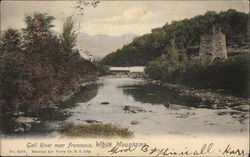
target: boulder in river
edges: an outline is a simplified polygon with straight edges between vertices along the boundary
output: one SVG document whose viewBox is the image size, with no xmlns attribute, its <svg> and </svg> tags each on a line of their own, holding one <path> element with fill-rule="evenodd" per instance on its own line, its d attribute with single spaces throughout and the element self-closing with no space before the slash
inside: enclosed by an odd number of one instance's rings
<svg viewBox="0 0 250 157">
<path fill-rule="evenodd" d="M 93 120 L 91 119 L 87 119 L 89 120 L 85 120 L 85 122 L 93 124 L 93 123 L 98 124 L 102 124 L 102 121 Z"/>
<path fill-rule="evenodd" d="M 169 104 L 169 108 L 174 110 L 187 109 L 190 107 L 182 105 L 174 104 Z"/>
<path fill-rule="evenodd" d="M 189 117 L 189 114 L 186 114 L 182 113 L 184 114 L 180 114 L 175 118 L 185 118 Z"/>
<path fill-rule="evenodd" d="M 135 125 L 139 124 L 139 122 L 134 120 L 130 122 L 130 124 Z"/>
<path fill-rule="evenodd" d="M 217 115 L 226 115 L 228 113 L 223 111 L 222 112 L 218 112 Z"/>
<path fill-rule="evenodd" d="M 108 105 L 110 103 L 108 102 L 101 102 L 102 105 Z"/>
<path fill-rule="evenodd" d="M 123 110 L 128 111 L 133 113 L 142 112 L 146 112 L 145 109 L 142 108 L 142 107 L 127 105 L 129 106 L 124 106 Z"/>
<path fill-rule="evenodd" d="M 167 103 L 163 105 L 165 106 L 163 107 L 169 108 L 171 106 L 169 105 L 171 104 Z"/>
</svg>

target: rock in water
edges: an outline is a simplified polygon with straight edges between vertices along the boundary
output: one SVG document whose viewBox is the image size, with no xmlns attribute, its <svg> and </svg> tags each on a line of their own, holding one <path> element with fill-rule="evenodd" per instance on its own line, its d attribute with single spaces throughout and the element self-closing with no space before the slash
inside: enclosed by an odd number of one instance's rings
<svg viewBox="0 0 250 157">
<path fill-rule="evenodd" d="M 91 123 L 102 124 L 102 122 L 100 121 L 89 119 L 87 120 L 85 120 L 85 122 L 89 123 L 93 124 Z"/>
<path fill-rule="evenodd" d="M 190 116 L 187 114 L 181 114 L 176 117 L 177 118 L 186 118 Z"/>
<path fill-rule="evenodd" d="M 169 104 L 169 108 L 174 110 L 187 109 L 189 108 L 186 106 L 175 104 Z"/>
<path fill-rule="evenodd" d="M 132 106 L 128 105 L 130 106 L 124 106 L 123 110 L 128 111 L 133 113 L 142 112 L 146 112 L 145 109 L 144 109 L 141 107 L 136 106 Z"/>
<path fill-rule="evenodd" d="M 130 124 L 135 125 L 139 124 L 139 122 L 134 120 L 130 122 Z"/>
<path fill-rule="evenodd" d="M 170 104 L 168 103 L 163 105 L 167 108 L 171 107 L 170 106 Z"/>
<path fill-rule="evenodd" d="M 101 102 L 102 105 L 108 105 L 110 103 L 108 102 Z"/>
</svg>

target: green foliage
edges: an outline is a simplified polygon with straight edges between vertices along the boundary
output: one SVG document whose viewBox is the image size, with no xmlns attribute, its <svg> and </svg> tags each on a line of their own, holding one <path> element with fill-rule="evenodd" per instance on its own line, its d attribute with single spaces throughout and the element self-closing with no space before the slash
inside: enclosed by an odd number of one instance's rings
<svg viewBox="0 0 250 157">
<path fill-rule="evenodd" d="M 147 74 L 152 78 L 163 80 L 174 83 L 181 84 L 192 87 L 201 88 L 222 89 L 226 92 L 237 96 L 246 97 L 248 96 L 248 70 L 250 67 L 249 62 L 250 64 L 249 55 L 245 55 L 225 60 L 220 60 L 205 64 L 198 60 L 194 60 L 190 62 L 177 67 L 172 71 L 169 70 L 169 66 L 164 62 L 160 62 L 154 61 L 149 63 L 146 69 Z"/>
<path fill-rule="evenodd" d="M 132 43 L 124 46 L 123 48 L 111 53 L 103 58 L 103 63 L 107 65 L 116 66 L 126 66 L 141 65 L 145 65 L 149 62 L 159 57 L 164 53 L 165 49 L 169 48 L 173 39 L 175 40 L 176 48 L 184 53 L 189 57 L 197 53 L 197 46 L 199 49 L 200 36 L 206 34 L 211 34 L 214 28 L 220 28 L 222 33 L 226 35 L 227 48 L 236 45 L 242 46 L 247 43 L 247 39 L 248 27 L 247 29 L 248 14 L 242 13 L 232 9 L 227 10 L 229 11 L 221 11 L 219 14 L 213 11 L 209 11 L 203 15 L 196 16 L 190 19 L 186 19 L 179 21 L 174 21 L 170 24 L 166 24 L 160 28 L 153 29 L 150 34 L 146 34 L 140 37 L 135 38 Z"/>
<path fill-rule="evenodd" d="M 34 15 L 26 16 L 25 21 L 27 26 L 24 30 L 24 40 L 19 39 L 21 35 L 15 30 L 10 29 L 5 32 L 1 41 L 2 44 L 1 51 L 8 51 L 8 53 L 0 53 L 0 89 L 1 99 L 4 102 L 3 107 L 4 111 L 25 111 L 30 110 L 35 111 L 45 107 L 52 101 L 56 101 L 62 97 L 69 94 L 78 87 L 81 81 L 85 79 L 96 71 L 96 66 L 92 63 L 83 59 L 77 50 L 72 47 L 64 48 L 65 44 L 61 42 L 61 39 L 50 31 L 53 25 L 51 23 L 54 19 L 54 17 L 39 13 L 35 13 Z M 20 45 L 25 45 L 20 49 Z M 74 30 L 73 26 L 69 29 Z"/>
<path fill-rule="evenodd" d="M 11 28 L 10 28 L 6 30 L 3 35 L 1 41 L 1 53 L 13 51 L 21 51 L 21 40 L 22 40 L 20 32 L 17 32 L 19 31 Z"/>
<path fill-rule="evenodd" d="M 45 13 L 40 13 L 36 12 L 32 15 L 26 15 L 24 20 L 26 24 L 26 28 L 23 29 L 25 39 L 28 44 L 33 43 L 35 43 L 39 42 L 45 37 L 49 34 L 51 34 L 51 28 L 55 26 L 51 24 L 55 18 L 53 16 L 49 16 Z"/>
<path fill-rule="evenodd" d="M 99 61 L 99 62 L 96 63 L 97 69 L 99 73 L 100 76 L 102 76 L 106 75 L 108 71 L 108 67 L 103 64 L 103 63 Z"/>
<path fill-rule="evenodd" d="M 222 89 L 226 90 L 228 92 L 241 96 L 247 96 L 247 70 L 249 66 L 246 60 L 249 56 L 242 58 L 233 58 L 228 60 L 216 61 L 213 63 L 202 63 L 198 60 L 192 60 L 194 55 L 195 57 L 199 50 L 200 35 L 210 34 L 216 31 L 220 31 L 226 35 L 226 40 L 227 48 L 249 49 L 247 34 L 248 34 L 248 14 L 242 13 L 232 9 L 227 10 L 229 11 L 222 11 L 218 13 L 214 11 L 209 11 L 203 15 L 196 16 L 190 19 L 186 19 L 179 21 L 174 21 L 170 24 L 166 24 L 161 28 L 153 29 L 151 33 L 135 38 L 132 43 L 124 46 L 123 48 L 111 53 L 102 59 L 104 64 L 114 66 L 123 66 L 146 65 L 145 72 L 152 78 L 182 84 L 193 87 L 203 88 Z"/>
<path fill-rule="evenodd" d="M 76 44 L 77 34 L 76 36 L 76 31 L 74 30 L 75 24 L 72 18 L 72 16 L 68 17 L 67 17 L 63 25 L 63 31 L 61 39 L 63 44 L 63 47 L 65 51 L 69 51 L 73 49 Z"/>
<path fill-rule="evenodd" d="M 226 60 L 216 61 L 214 63 L 203 65 L 199 65 L 197 68 L 197 65 L 193 64 L 183 68 L 178 72 L 175 75 L 174 81 L 177 77 L 182 79 L 179 79 L 179 84 L 180 83 L 191 86 L 201 88 L 224 89 L 226 92 L 231 93 L 238 96 L 247 97 L 248 95 L 248 69 L 250 68 L 249 63 L 249 55 L 244 55 Z"/>
<path fill-rule="evenodd" d="M 128 128 L 122 128 L 119 126 L 112 124 L 83 124 L 75 125 L 71 123 L 62 123 L 61 126 L 61 131 L 64 136 L 77 137 L 124 137 L 131 137 L 133 136 L 133 132 L 129 131 Z"/>
<path fill-rule="evenodd" d="M 172 41 L 170 47 L 164 49 L 163 51 L 163 55 L 154 60 L 149 62 L 145 70 L 146 74 L 147 74 L 156 79 L 160 79 L 165 80 L 170 77 L 170 74 L 187 62 L 187 58 L 185 54 L 180 51 L 176 49 L 176 46 L 174 41 Z"/>
</svg>

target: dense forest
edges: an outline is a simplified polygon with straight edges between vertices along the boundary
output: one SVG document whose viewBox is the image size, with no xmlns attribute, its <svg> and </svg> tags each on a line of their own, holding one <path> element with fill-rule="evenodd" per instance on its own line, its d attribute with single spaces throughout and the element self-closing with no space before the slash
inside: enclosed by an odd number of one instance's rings
<svg viewBox="0 0 250 157">
<path fill-rule="evenodd" d="M 228 51 L 233 55 L 237 52 L 239 47 L 245 49 L 247 45 L 247 34 L 248 30 L 247 26 L 248 20 L 248 14 L 242 13 L 232 9 L 218 13 L 213 11 L 209 11 L 203 15 L 196 16 L 190 19 L 186 19 L 179 21 L 174 21 L 170 24 L 166 24 L 162 27 L 153 29 L 150 34 L 146 34 L 140 37 L 135 38 L 132 43 L 125 45 L 123 48 L 119 49 L 115 52 L 110 53 L 110 54 L 103 58 L 103 63 L 107 65 L 116 66 L 125 66 L 146 65 L 150 61 L 159 57 L 163 54 L 168 53 L 168 50 L 171 45 L 171 41 L 174 40 L 177 50 L 186 55 L 190 58 L 198 53 L 199 49 L 200 36 L 206 34 L 211 34 L 213 28 L 220 28 L 221 32 L 225 34 L 227 43 Z"/>
<path fill-rule="evenodd" d="M 170 24 L 167 24 L 161 28 L 153 29 L 151 33 L 135 38 L 133 42 L 114 52 L 106 56 L 102 61 L 104 64 L 114 66 L 125 66 L 146 65 L 145 73 L 152 79 L 156 79 L 182 85 L 199 88 L 221 89 L 228 94 L 232 94 L 243 97 L 248 97 L 249 82 L 248 73 L 249 67 L 250 69 L 248 33 L 248 14 L 238 12 L 231 9 L 229 10 L 218 13 L 209 11 L 205 15 L 179 21 L 175 21 Z M 215 28 L 225 34 L 226 38 L 227 53 L 229 58 L 225 60 L 221 59 L 213 62 L 202 62 L 197 56 L 199 51 L 200 37 L 202 35 L 214 33 Z"/>
<path fill-rule="evenodd" d="M 83 81 L 90 75 L 95 73 L 97 68 L 94 64 L 89 61 L 85 60 L 80 56 L 79 51 L 75 47 L 77 35 L 74 28 L 75 24 L 71 17 L 66 18 L 63 27 L 63 31 L 60 35 L 53 33 L 52 28 L 54 27 L 53 22 L 55 18 L 44 13 L 33 13 L 35 14 L 25 16 L 25 21 L 26 27 L 21 30 L 10 28 L 3 32 L 0 45 L 0 75 L 1 85 L 0 83 L 1 108 L 4 112 L 25 111 L 30 110 L 34 111 L 47 106 L 54 101 L 58 100 L 64 96 L 71 94 L 79 85 Z"/>
</svg>

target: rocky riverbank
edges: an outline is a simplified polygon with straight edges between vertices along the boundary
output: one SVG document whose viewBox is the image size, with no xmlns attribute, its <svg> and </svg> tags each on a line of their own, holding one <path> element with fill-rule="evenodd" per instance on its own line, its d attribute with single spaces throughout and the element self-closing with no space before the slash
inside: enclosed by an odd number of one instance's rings
<svg viewBox="0 0 250 157">
<path fill-rule="evenodd" d="M 189 100 L 193 100 L 194 103 L 196 103 L 196 106 L 201 107 L 205 106 L 214 109 L 231 109 L 248 112 L 249 110 L 249 105 L 250 99 L 246 98 L 237 97 L 228 95 L 225 95 L 219 90 L 216 91 L 208 89 L 196 89 L 187 87 L 180 85 L 163 82 L 159 80 L 155 80 L 147 79 L 148 82 L 154 85 L 157 85 L 168 89 L 174 92 L 184 99 Z"/>
<path fill-rule="evenodd" d="M 119 77 L 123 78 L 140 79 L 144 79 L 148 81 L 149 83 L 163 87 L 173 92 L 184 100 L 190 101 L 191 103 L 195 103 L 195 106 L 201 107 L 208 107 L 214 109 L 232 109 L 245 112 L 249 111 L 249 106 L 250 100 L 249 98 L 235 97 L 237 96 L 228 95 L 224 94 L 222 90 L 201 89 L 197 89 L 184 86 L 161 81 L 159 80 L 154 80 L 146 77 L 144 73 L 132 73 L 128 74 L 120 73 L 122 74 L 104 76 L 106 77 L 113 78 Z"/>
</svg>

